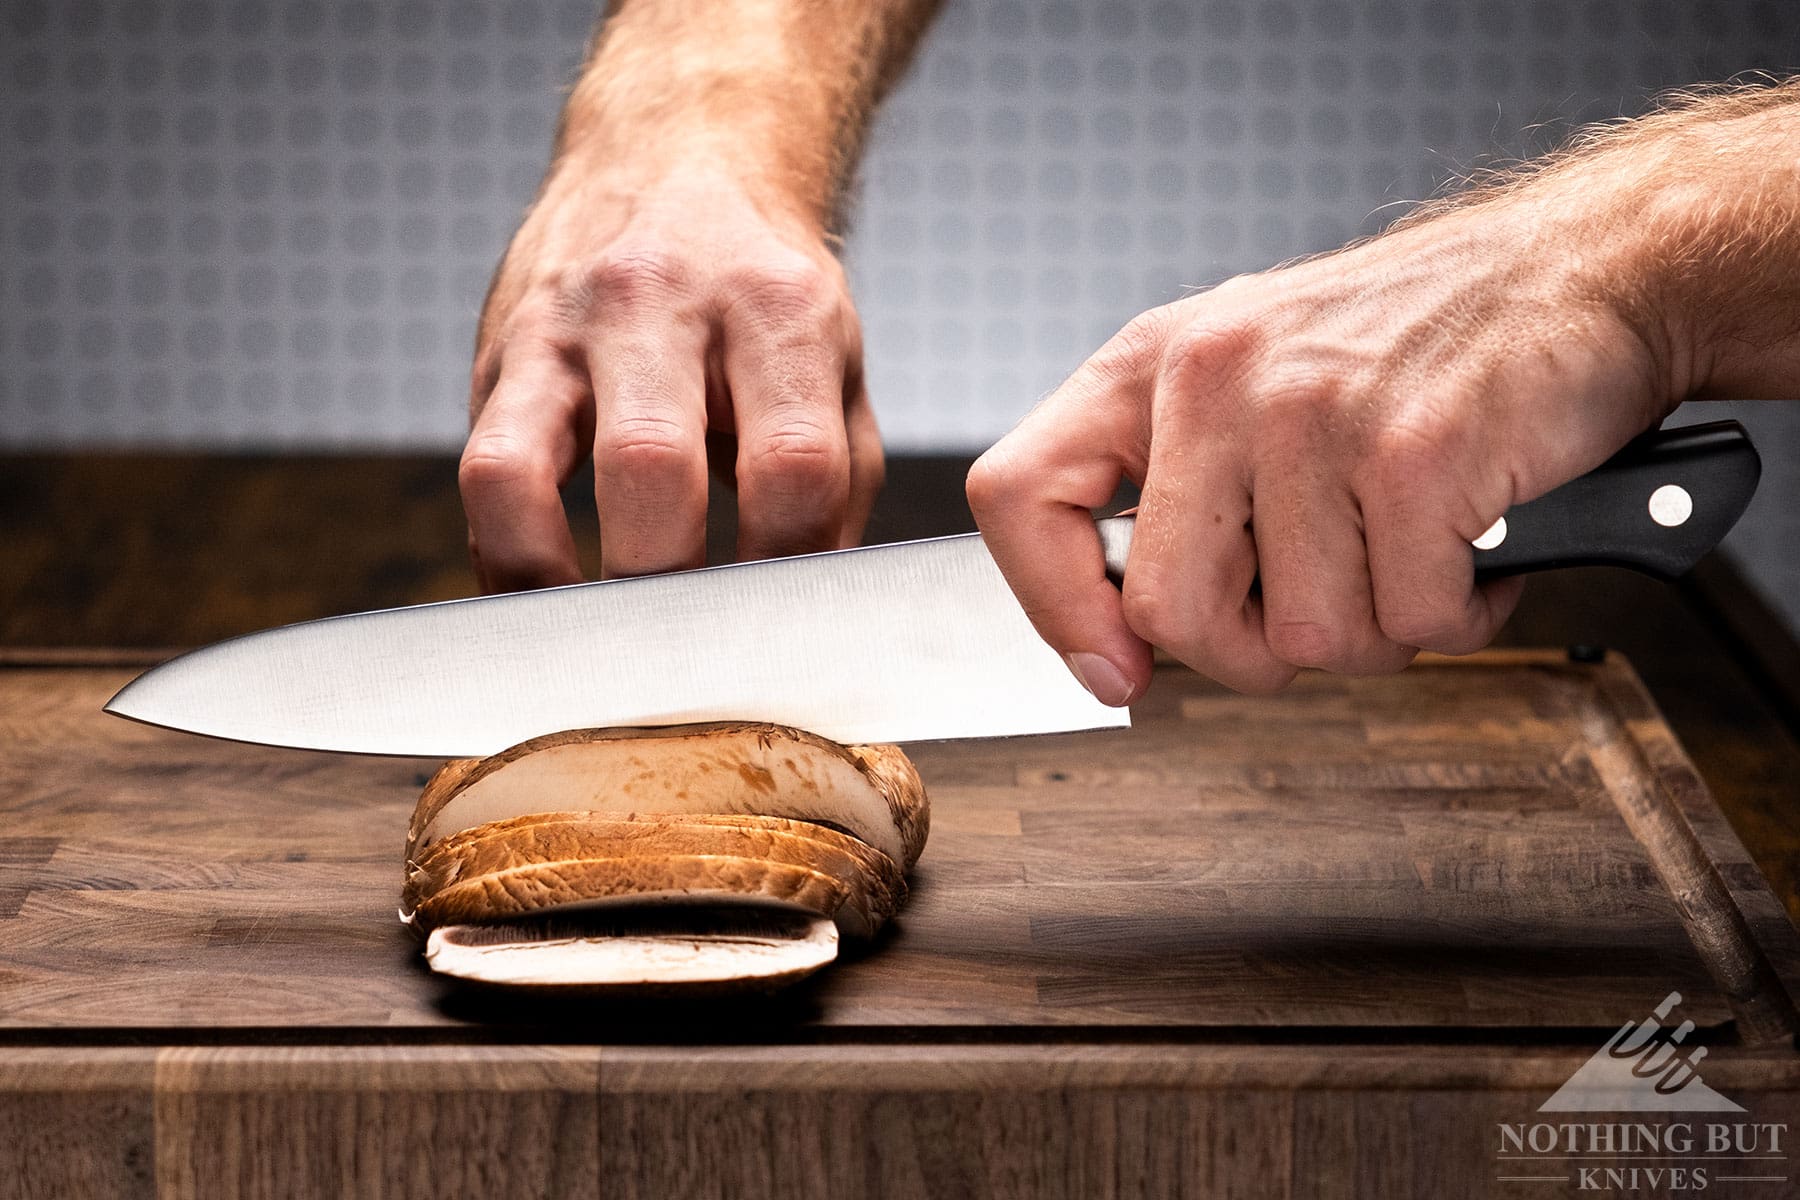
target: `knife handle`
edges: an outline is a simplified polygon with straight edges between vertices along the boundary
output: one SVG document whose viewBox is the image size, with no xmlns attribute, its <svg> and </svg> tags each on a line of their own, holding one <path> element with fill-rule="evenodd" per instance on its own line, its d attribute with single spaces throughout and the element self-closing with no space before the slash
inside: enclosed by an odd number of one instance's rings
<svg viewBox="0 0 1800 1200">
<path fill-rule="evenodd" d="M 1685 573 L 1722 540 L 1748 506 L 1760 478 L 1761 459 L 1741 425 L 1734 420 L 1645 433 L 1596 469 L 1529 502 L 1513 507 L 1472 545 L 1478 580 L 1579 565 L 1619 565 L 1666 579 Z M 1122 579 L 1134 518 L 1116 517 L 1098 522 L 1110 574 Z"/>
<path fill-rule="evenodd" d="M 1579 565 L 1617 565 L 1669 579 L 1685 573 L 1720 542 L 1742 515 L 1759 484 L 1761 459 L 1741 425 L 1733 420 L 1652 432 L 1639 437 L 1597 469 L 1513 509 L 1475 543 L 1474 560 L 1478 579 Z"/>
</svg>

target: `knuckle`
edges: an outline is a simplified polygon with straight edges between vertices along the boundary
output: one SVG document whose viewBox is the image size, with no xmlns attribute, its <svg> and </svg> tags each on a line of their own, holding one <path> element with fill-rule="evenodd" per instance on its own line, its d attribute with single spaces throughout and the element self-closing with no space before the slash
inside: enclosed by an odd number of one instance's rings
<svg viewBox="0 0 1800 1200">
<path fill-rule="evenodd" d="M 618 420 L 608 425 L 596 439 L 596 469 L 617 478 L 665 480 L 679 478 L 689 474 L 692 466 L 683 430 L 678 423 L 668 418 L 652 414 L 640 414 Z"/>
<path fill-rule="evenodd" d="M 460 490 L 467 496 L 480 497 L 521 483 L 533 481 L 543 470 L 542 460 L 524 443 L 511 435 L 494 432 L 472 434 L 459 461 L 458 479 Z"/>
<path fill-rule="evenodd" d="M 568 361 L 581 347 L 581 317 L 562 295 L 539 289 L 524 299 L 506 318 L 480 334 L 471 370 L 472 408 L 484 402 L 504 385 L 509 366 L 552 360 Z"/>
<path fill-rule="evenodd" d="M 734 272 L 725 279 L 730 307 L 745 312 L 766 323 L 819 326 L 837 318 L 840 310 L 838 290 L 830 273 L 813 259 L 799 255 L 778 261 L 764 262 Z"/>
<path fill-rule="evenodd" d="M 1287 370 L 1259 380 L 1255 402 L 1264 427 L 1309 442 L 1329 425 L 1341 398 L 1329 382 L 1316 374 Z"/>
<path fill-rule="evenodd" d="M 1166 591 L 1133 583 L 1131 575 L 1127 573 L 1121 599 L 1122 613 L 1128 626 L 1141 638 L 1174 654 L 1186 661 L 1191 657 L 1196 657 L 1199 646 L 1195 623 L 1183 618 L 1181 606 L 1174 603 Z"/>
<path fill-rule="evenodd" d="M 662 249 L 638 247 L 612 249 L 583 264 L 574 275 L 571 302 L 574 308 L 585 309 L 594 303 L 609 306 L 628 306 L 663 298 L 686 287 L 690 269 L 681 257 Z"/>
<path fill-rule="evenodd" d="M 1256 323 L 1247 317 L 1231 314 L 1217 314 L 1193 321 L 1168 338 L 1162 361 L 1162 381 L 1165 388 L 1179 394 L 1205 394 L 1221 380 L 1242 376 L 1261 350 L 1262 334 Z"/>
<path fill-rule="evenodd" d="M 495 336 L 495 345 L 503 353 L 519 353 L 529 356 L 545 354 L 564 358 L 581 347 L 584 321 L 591 308 L 587 301 L 572 293 L 537 290 L 523 300 Z"/>
<path fill-rule="evenodd" d="M 1392 496 L 1407 494 L 1446 469 L 1452 447 L 1452 435 L 1445 422 L 1431 414 L 1416 413 L 1389 424 L 1373 435 L 1362 470 L 1368 484 L 1377 491 Z"/>
<path fill-rule="evenodd" d="M 849 482 L 849 450 L 844 440 L 813 424 L 792 421 L 760 438 L 745 450 L 741 482 L 751 486 L 796 492 L 823 493 Z"/>
<path fill-rule="evenodd" d="M 1253 431 L 1246 453 L 1260 477 L 1264 471 L 1270 480 L 1292 481 L 1318 478 L 1323 474 L 1337 475 L 1352 458 L 1341 445 L 1346 437 L 1355 437 L 1352 424 L 1340 420 L 1342 400 L 1337 389 L 1317 376 L 1290 371 L 1259 372 L 1253 387 L 1246 392 L 1247 416 Z"/>
<path fill-rule="evenodd" d="M 980 456 L 973 465 L 965 481 L 965 492 L 968 503 L 979 524 L 985 516 L 999 511 L 1015 493 L 1020 475 L 1010 456 L 997 445 Z"/>
<path fill-rule="evenodd" d="M 1357 648 L 1355 640 L 1347 629 L 1333 623 L 1314 620 L 1285 619 L 1266 622 L 1265 637 L 1271 650 L 1279 659 L 1294 666 L 1327 669 L 1339 668 L 1351 662 Z"/>
<path fill-rule="evenodd" d="M 1458 616 L 1423 606 L 1408 606 L 1403 608 L 1391 608 L 1378 614 L 1378 624 L 1384 636 L 1399 645 L 1451 652 L 1450 647 L 1462 645 L 1468 640 L 1470 633 Z"/>
</svg>

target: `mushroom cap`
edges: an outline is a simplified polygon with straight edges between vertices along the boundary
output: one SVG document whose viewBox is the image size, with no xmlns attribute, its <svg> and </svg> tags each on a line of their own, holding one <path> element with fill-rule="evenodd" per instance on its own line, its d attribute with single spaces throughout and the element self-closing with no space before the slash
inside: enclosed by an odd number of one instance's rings
<svg viewBox="0 0 1800 1200">
<path fill-rule="evenodd" d="M 732 814 L 775 816 L 808 821 L 849 832 L 909 869 L 923 850 L 929 827 L 929 801 L 917 772 L 903 751 L 894 746 L 845 746 L 799 729 L 765 723 L 725 722 L 659 728 L 573 730 L 541 736 L 484 759 L 451 760 L 426 784 L 409 829 L 407 853 L 410 862 L 440 838 L 493 821 L 548 811 L 591 811 L 621 815 Z"/>
</svg>

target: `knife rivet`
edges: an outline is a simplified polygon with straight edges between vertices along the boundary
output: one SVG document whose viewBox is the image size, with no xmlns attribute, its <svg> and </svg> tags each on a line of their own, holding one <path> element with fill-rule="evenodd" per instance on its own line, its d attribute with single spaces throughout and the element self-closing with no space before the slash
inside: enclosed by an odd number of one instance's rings
<svg viewBox="0 0 1800 1200">
<path fill-rule="evenodd" d="M 1499 519 L 1471 544 L 1478 550 L 1492 550 L 1503 543 L 1507 535 L 1507 523 L 1504 516 Z"/>
<path fill-rule="evenodd" d="M 1672 528 L 1684 524 L 1692 515 L 1693 501 L 1689 491 L 1677 484 L 1665 484 L 1655 489 L 1649 499 L 1648 510 L 1652 519 L 1661 526 Z"/>
</svg>

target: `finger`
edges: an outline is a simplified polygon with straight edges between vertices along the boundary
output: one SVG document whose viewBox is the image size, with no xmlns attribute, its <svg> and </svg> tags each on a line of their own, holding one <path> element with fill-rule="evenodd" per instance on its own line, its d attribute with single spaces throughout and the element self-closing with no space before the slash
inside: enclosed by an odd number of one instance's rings
<svg viewBox="0 0 1800 1200">
<path fill-rule="evenodd" d="M 586 382 L 561 356 L 546 348 L 541 351 L 514 351 L 505 358 L 493 391 L 479 407 L 459 465 L 459 486 L 468 522 L 471 553 L 481 587 L 489 593 L 580 582 L 581 574 L 574 543 L 558 489 L 585 454 L 588 393 Z"/>
<path fill-rule="evenodd" d="M 703 321 L 669 319 L 664 315 L 652 324 L 642 318 L 605 323 L 596 333 L 588 353 L 595 400 L 595 496 L 601 526 L 602 576 L 611 578 L 704 566 L 707 499 L 707 466 L 705 444 L 705 362 L 707 331 Z"/>
<path fill-rule="evenodd" d="M 885 482 L 885 457 L 876 418 L 865 391 L 858 382 L 845 414 L 850 460 L 850 496 L 838 541 L 839 547 L 848 548 L 860 543 L 874 507 Z"/>
<path fill-rule="evenodd" d="M 1398 478 L 1362 498 L 1374 604 L 1379 627 L 1391 640 L 1444 654 L 1471 653 L 1490 642 L 1518 600 L 1521 585 L 1516 580 L 1476 586 L 1471 543 L 1489 525 L 1463 499 L 1433 484 L 1446 468 L 1441 464 L 1409 474 L 1409 486 L 1398 486 Z"/>
<path fill-rule="evenodd" d="M 1090 512 L 1110 501 L 1124 474 L 1141 477 L 1144 452 L 1137 380 L 1110 379 L 1090 364 L 1082 369 L 977 462 L 968 479 L 968 501 L 992 555 L 1039 635 L 1063 656 L 1071 671 L 1100 701 L 1117 707 L 1132 702 L 1150 685 L 1151 648 L 1127 623 L 1120 593 L 1108 577 L 1102 546 Z"/>
<path fill-rule="evenodd" d="M 1292 679 L 1295 669 L 1274 654 L 1265 638 L 1262 604 L 1251 588 L 1258 572 L 1257 547 L 1250 531 L 1251 499 L 1243 467 L 1230 442 L 1197 432 L 1182 421 L 1164 423 L 1155 433 L 1124 583 L 1125 612 L 1134 631 L 1200 672 L 1240 692 L 1276 691 Z"/>
<path fill-rule="evenodd" d="M 850 504 L 851 463 L 844 399 L 846 361 L 835 323 L 809 311 L 771 313 L 744 303 L 727 312 L 723 321 L 725 370 L 737 429 L 738 555 L 742 560 L 833 549 L 839 544 Z"/>
<path fill-rule="evenodd" d="M 1253 483 L 1253 536 L 1261 586 L 1265 640 L 1275 656 L 1290 665 L 1359 674 L 1391 673 L 1405 667 L 1417 651 L 1395 643 L 1383 633 L 1377 621 L 1359 509 L 1351 489 L 1338 478 L 1318 446 L 1302 444 L 1267 453 Z"/>
</svg>

